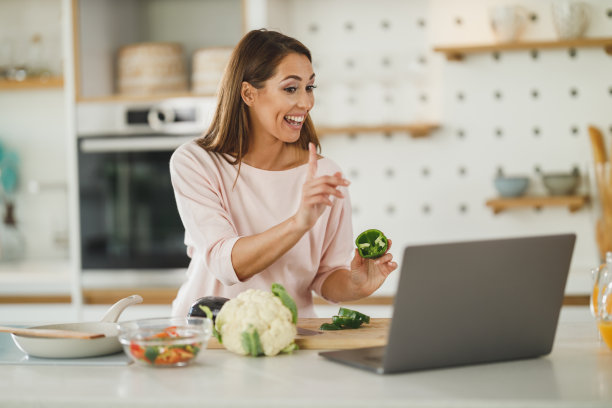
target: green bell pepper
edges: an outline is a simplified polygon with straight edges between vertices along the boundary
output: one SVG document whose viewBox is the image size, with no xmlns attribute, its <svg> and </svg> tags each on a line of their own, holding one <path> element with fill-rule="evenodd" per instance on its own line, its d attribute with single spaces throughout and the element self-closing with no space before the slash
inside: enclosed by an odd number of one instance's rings
<svg viewBox="0 0 612 408">
<path fill-rule="evenodd" d="M 359 254 L 364 258 L 377 258 L 385 254 L 388 248 L 388 241 L 384 234 L 380 230 L 374 229 L 370 229 L 359 234 L 355 241 Z"/>
</svg>

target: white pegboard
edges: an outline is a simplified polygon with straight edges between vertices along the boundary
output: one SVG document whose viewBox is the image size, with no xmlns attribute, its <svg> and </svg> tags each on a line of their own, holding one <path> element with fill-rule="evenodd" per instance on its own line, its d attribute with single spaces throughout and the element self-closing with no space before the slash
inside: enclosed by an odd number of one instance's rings
<svg viewBox="0 0 612 408">
<path fill-rule="evenodd" d="M 569 232 L 578 233 L 571 271 L 580 275 L 598 262 L 594 233 L 597 205 L 590 206 L 571 214 L 566 208 L 518 209 L 495 215 L 484 203 L 497 195 L 492 181 L 499 166 L 508 174 L 524 174 L 531 178 L 530 194 L 545 194 L 535 166 L 545 171 L 569 171 L 577 165 L 585 176 L 579 192 L 590 193 L 591 153 L 587 125 L 594 124 L 610 135 L 612 105 L 612 58 L 599 48 L 561 49 L 474 54 L 459 62 L 447 62 L 443 55 L 432 52 L 433 45 L 492 43 L 495 39 L 488 21 L 488 8 L 504 1 L 472 0 L 459 2 L 448 0 L 379 1 L 353 0 L 295 0 L 282 2 L 283 12 L 269 15 L 268 27 L 278 29 L 301 40 L 311 49 L 317 78 L 316 103 L 312 113 L 316 125 L 342 125 L 403 123 L 420 120 L 438 121 L 442 127 L 428 138 L 414 139 L 404 134 L 367 134 L 332 136 L 322 138 L 323 154 L 336 160 L 352 182 L 350 189 L 354 210 L 353 223 L 355 232 L 374 226 L 385 231 L 394 242 L 394 254 L 399 262 L 405 244 Z M 550 2 L 534 0 L 514 2 L 528 10 L 530 17 L 523 40 L 551 40 L 555 38 Z M 612 36 L 612 1 L 591 1 L 590 25 L 586 35 L 592 37 Z M 394 293 L 398 277 L 393 275 L 380 290 L 381 295 Z"/>
</svg>

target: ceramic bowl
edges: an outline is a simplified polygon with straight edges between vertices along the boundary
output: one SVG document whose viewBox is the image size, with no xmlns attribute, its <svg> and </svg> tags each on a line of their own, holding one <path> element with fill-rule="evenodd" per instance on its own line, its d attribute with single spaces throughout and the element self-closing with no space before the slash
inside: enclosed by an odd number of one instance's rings
<svg viewBox="0 0 612 408">
<path fill-rule="evenodd" d="M 543 174 L 542 177 L 543 184 L 551 195 L 573 195 L 579 183 L 579 175 L 570 173 L 558 173 L 556 174 Z"/>
<path fill-rule="evenodd" d="M 529 185 L 529 177 L 513 177 L 499 176 L 495 178 L 494 183 L 495 187 L 500 195 L 503 197 L 519 197 L 523 195 L 527 189 Z"/>
<path fill-rule="evenodd" d="M 132 360 L 138 364 L 154 367 L 171 367 L 184 366 L 196 361 L 199 353 L 206 348 L 212 333 L 212 322 L 209 318 L 197 317 L 190 317 L 178 318 L 167 318 L 145 319 L 119 323 L 119 340 L 123 346 L 124 351 Z"/>
</svg>

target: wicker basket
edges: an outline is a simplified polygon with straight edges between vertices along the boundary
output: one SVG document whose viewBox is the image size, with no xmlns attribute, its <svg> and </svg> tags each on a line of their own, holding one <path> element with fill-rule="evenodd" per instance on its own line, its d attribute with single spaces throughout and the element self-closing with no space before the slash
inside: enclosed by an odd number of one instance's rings
<svg viewBox="0 0 612 408">
<path fill-rule="evenodd" d="M 154 94 L 180 92 L 185 92 L 188 88 L 182 48 L 181 44 L 169 43 L 141 43 L 124 46 L 118 51 L 117 86 L 119 93 L 126 94 Z"/>
<path fill-rule="evenodd" d="M 192 92 L 198 94 L 212 95 L 216 93 L 223 75 L 226 66 L 233 50 L 232 48 L 204 48 L 194 51 L 192 65 Z"/>
</svg>

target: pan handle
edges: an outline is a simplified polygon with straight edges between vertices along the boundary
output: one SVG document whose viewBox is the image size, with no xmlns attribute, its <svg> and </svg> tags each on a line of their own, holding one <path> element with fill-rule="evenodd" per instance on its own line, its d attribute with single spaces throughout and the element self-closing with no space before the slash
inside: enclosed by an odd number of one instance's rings
<svg viewBox="0 0 612 408">
<path fill-rule="evenodd" d="M 110 308 L 106 313 L 101 320 L 103 322 L 116 322 L 121 314 L 125 308 L 129 306 L 134 304 L 141 303 L 144 299 L 139 295 L 132 295 L 120 300 L 110 307 Z"/>
</svg>

